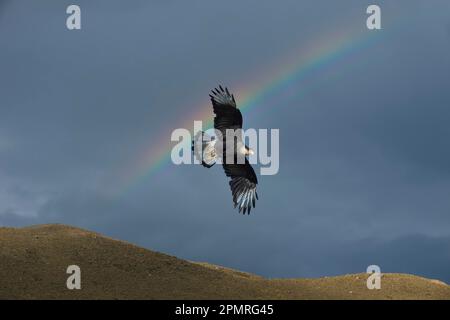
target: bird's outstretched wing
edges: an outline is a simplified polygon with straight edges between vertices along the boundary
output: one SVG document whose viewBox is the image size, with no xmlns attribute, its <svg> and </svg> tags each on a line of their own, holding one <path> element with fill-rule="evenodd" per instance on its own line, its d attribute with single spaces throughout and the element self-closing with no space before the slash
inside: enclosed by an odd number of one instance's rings
<svg viewBox="0 0 450 320">
<path fill-rule="evenodd" d="M 242 115 L 239 109 L 237 109 L 235 99 L 233 95 L 229 92 L 227 88 L 223 89 L 220 85 L 219 88 L 215 88 L 210 95 L 213 106 L 213 110 L 215 115 L 214 122 L 214 128 L 221 131 L 224 135 L 226 133 L 226 129 L 242 129 L 243 120 Z"/>
<path fill-rule="evenodd" d="M 223 164 L 226 176 L 231 177 L 231 181 L 229 183 L 232 192 L 233 200 L 235 208 L 239 206 L 239 212 L 243 211 L 243 214 L 250 213 L 251 207 L 255 208 L 255 203 L 258 198 L 256 188 L 258 181 L 255 173 L 252 167 L 249 163 L 247 159 L 245 159 L 245 164 Z"/>
</svg>

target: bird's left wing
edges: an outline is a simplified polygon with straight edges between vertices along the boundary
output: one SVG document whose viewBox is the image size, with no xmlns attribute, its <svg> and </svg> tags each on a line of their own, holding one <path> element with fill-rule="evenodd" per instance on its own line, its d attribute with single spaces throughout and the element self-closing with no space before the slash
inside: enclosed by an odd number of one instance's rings
<svg viewBox="0 0 450 320">
<path fill-rule="evenodd" d="M 239 208 L 239 212 L 243 211 L 243 214 L 250 213 L 251 207 L 255 208 L 255 203 L 258 198 L 258 195 L 256 189 L 257 183 L 258 183 L 256 175 L 252 167 L 249 163 L 247 159 L 245 159 L 245 164 L 223 164 L 226 176 L 231 177 L 231 181 L 229 183 L 232 193 L 233 198 L 234 206 Z"/>
</svg>

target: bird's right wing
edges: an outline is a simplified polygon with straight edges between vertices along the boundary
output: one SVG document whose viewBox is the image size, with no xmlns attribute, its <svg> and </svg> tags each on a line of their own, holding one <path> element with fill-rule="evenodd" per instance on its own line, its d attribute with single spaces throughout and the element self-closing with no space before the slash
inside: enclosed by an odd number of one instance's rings
<svg viewBox="0 0 450 320">
<path fill-rule="evenodd" d="M 214 128 L 221 131 L 225 136 L 226 132 L 226 129 L 242 129 L 243 120 L 242 115 L 240 111 L 236 106 L 235 97 L 229 92 L 227 88 L 223 89 L 221 85 L 219 88 L 215 88 L 210 95 L 213 106 L 213 110 L 215 115 L 214 122 Z"/>
<path fill-rule="evenodd" d="M 243 211 L 243 215 L 247 212 L 250 213 L 252 207 L 255 208 L 255 203 L 258 198 L 258 195 L 256 189 L 257 183 L 258 183 L 256 175 L 252 167 L 249 163 L 247 159 L 245 159 L 245 164 L 222 164 L 226 175 L 232 179 L 229 183 L 232 192 L 234 207 L 239 207 L 239 212 Z"/>
</svg>

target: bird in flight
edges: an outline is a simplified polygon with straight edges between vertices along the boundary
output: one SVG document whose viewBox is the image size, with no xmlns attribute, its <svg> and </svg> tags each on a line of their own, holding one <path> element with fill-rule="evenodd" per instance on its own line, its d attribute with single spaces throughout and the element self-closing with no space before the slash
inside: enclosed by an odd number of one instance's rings
<svg viewBox="0 0 450 320">
<path fill-rule="evenodd" d="M 255 208 L 255 203 L 258 198 L 257 189 L 258 180 L 254 170 L 247 159 L 248 156 L 253 154 L 253 150 L 246 146 L 243 140 L 242 133 L 243 118 L 241 112 L 237 107 L 234 95 L 230 93 L 228 89 L 221 86 L 215 88 L 210 95 L 214 114 L 214 127 L 216 134 L 219 138 L 215 139 L 209 136 L 204 132 L 199 132 L 194 138 L 192 145 L 193 152 L 198 161 L 206 168 L 212 167 L 220 157 L 226 177 L 230 178 L 229 184 L 231 189 L 234 205 L 234 207 L 244 214 L 250 214 L 251 208 Z M 229 144 L 229 139 L 233 139 L 232 144 Z M 233 131 L 232 135 L 228 134 Z"/>
</svg>

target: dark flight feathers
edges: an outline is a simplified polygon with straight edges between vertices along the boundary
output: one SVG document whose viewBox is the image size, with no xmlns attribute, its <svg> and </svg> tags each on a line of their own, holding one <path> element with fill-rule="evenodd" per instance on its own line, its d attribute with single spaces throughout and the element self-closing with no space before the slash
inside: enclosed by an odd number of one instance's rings
<svg viewBox="0 0 450 320">
<path fill-rule="evenodd" d="M 226 164 L 226 161 L 223 162 L 223 166 L 226 176 L 231 178 L 229 184 L 232 192 L 234 207 L 239 209 L 239 212 L 250 213 L 252 207 L 255 208 L 255 203 L 258 198 L 256 188 L 258 181 L 255 173 L 252 167 L 246 158 L 244 164 Z M 214 128 L 222 132 L 223 137 L 226 137 L 226 129 L 242 129 L 243 120 L 241 112 L 236 106 L 236 102 L 234 96 L 229 92 L 227 88 L 223 89 L 220 85 L 219 88 L 215 88 L 210 96 L 213 106 L 213 110 L 215 115 L 214 122 Z"/>
<path fill-rule="evenodd" d="M 235 99 L 233 95 L 229 93 L 227 88 L 223 89 L 221 85 L 218 89 L 212 90 L 212 94 L 210 94 L 211 99 L 213 106 L 213 110 L 215 115 L 214 122 L 214 128 L 220 130 L 225 137 L 226 129 L 241 129 L 243 122 L 242 115 L 239 109 L 237 109 Z"/>
<path fill-rule="evenodd" d="M 239 212 L 250 213 L 252 207 L 255 208 L 255 203 L 258 198 L 256 190 L 256 186 L 258 182 L 256 175 L 251 165 L 249 164 L 247 158 L 244 164 L 222 164 L 226 175 L 232 179 L 229 183 L 232 192 L 234 207 L 239 209 Z"/>
</svg>

